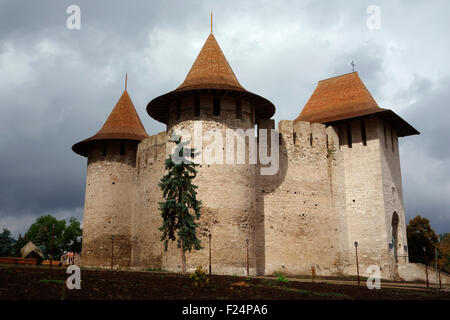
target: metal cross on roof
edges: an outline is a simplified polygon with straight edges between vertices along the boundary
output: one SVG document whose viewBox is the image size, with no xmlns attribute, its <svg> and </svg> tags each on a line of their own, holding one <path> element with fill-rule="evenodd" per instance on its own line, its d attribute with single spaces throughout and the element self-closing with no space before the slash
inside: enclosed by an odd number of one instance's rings
<svg viewBox="0 0 450 320">
<path fill-rule="evenodd" d="M 356 66 L 353 60 L 352 59 L 351 63 L 353 71 L 354 73 L 355 69 L 355 65 Z"/>
</svg>

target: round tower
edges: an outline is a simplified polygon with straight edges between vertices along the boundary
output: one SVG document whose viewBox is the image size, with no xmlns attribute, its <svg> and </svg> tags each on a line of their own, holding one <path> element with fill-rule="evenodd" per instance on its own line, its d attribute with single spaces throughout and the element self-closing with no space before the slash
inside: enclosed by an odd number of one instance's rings
<svg viewBox="0 0 450 320">
<path fill-rule="evenodd" d="M 137 144 L 148 136 L 130 98 L 126 89 L 122 95 L 100 131 L 92 137 L 77 143 L 72 147 L 73 151 L 87 158 L 87 170 L 83 230 L 82 253 L 82 264 L 89 266 L 107 266 L 113 265 L 130 266 L 131 244 L 131 226 L 136 158 Z"/>
<path fill-rule="evenodd" d="M 154 99 L 147 106 L 147 111 L 150 116 L 167 125 L 167 141 L 171 138 L 172 132 L 184 130 L 189 133 L 193 147 L 199 147 L 199 138 L 202 139 L 201 165 L 197 167 L 198 174 L 194 181 L 198 188 L 198 197 L 202 202 L 199 236 L 204 249 L 187 253 L 187 266 L 189 271 L 200 265 L 207 267 L 209 263 L 209 234 L 211 234 L 211 256 L 213 272 L 225 274 L 246 274 L 248 253 L 249 270 L 252 275 L 256 273 L 255 239 L 256 211 L 255 201 L 256 193 L 256 163 L 249 160 L 249 146 L 256 141 L 254 129 L 260 119 L 270 119 L 275 111 L 274 105 L 269 101 L 244 89 L 239 82 L 225 57 L 214 36 L 211 32 L 183 83 L 175 90 Z M 226 132 L 229 128 L 235 133 L 239 129 L 247 133 L 245 140 L 245 164 L 237 164 L 237 139 L 233 136 L 233 163 L 227 162 Z M 215 159 L 214 163 L 208 162 L 204 157 L 211 139 L 205 135 L 212 130 L 221 133 L 223 140 L 220 144 L 223 154 L 217 158 L 215 152 L 212 154 Z M 168 251 L 163 253 L 163 268 L 175 271 L 180 270 L 179 252 L 174 243 Z M 171 152 L 175 144 L 167 143 L 167 157 Z M 159 211 L 150 213 L 159 216 Z M 156 225 L 151 228 L 156 228 L 161 225 Z"/>
</svg>

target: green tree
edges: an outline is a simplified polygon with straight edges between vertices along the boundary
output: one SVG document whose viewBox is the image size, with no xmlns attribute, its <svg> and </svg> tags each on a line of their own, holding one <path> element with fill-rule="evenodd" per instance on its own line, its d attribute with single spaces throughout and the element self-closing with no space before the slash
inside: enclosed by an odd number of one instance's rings
<svg viewBox="0 0 450 320">
<path fill-rule="evenodd" d="M 69 220 L 69 224 L 67 227 L 65 219 L 59 220 L 49 214 L 38 218 L 29 228 L 25 236 L 42 250 L 45 258 L 49 259 L 53 252 L 53 259 L 59 259 L 64 250 L 70 250 L 79 246 L 79 242 L 77 241 L 77 237 L 81 236 L 81 230 L 79 222 L 72 218 Z"/>
<path fill-rule="evenodd" d="M 82 235 L 82 231 L 80 226 L 80 222 L 74 218 L 70 218 L 68 226 L 65 229 L 62 236 L 63 248 L 63 250 L 68 251 L 77 252 L 81 252 L 81 240 L 79 240 Z"/>
<path fill-rule="evenodd" d="M 178 140 L 172 142 L 178 143 L 173 155 L 176 155 L 178 150 L 179 161 L 173 161 L 170 155 L 165 161 L 165 167 L 167 174 L 161 178 L 159 185 L 162 191 L 165 201 L 159 203 L 159 207 L 163 221 L 162 225 L 159 229 L 163 233 L 160 240 L 164 242 L 165 251 L 167 249 L 168 241 L 177 241 L 177 246 L 180 250 L 181 257 L 182 273 L 186 273 L 186 261 L 185 252 L 193 249 L 198 250 L 202 249 L 200 242 L 196 234 L 198 224 L 194 221 L 200 217 L 201 201 L 196 199 L 197 191 L 196 193 L 197 186 L 192 183 L 197 174 L 196 167 L 199 166 L 188 159 L 184 156 L 195 157 L 194 150 L 185 148 L 185 145 L 189 143 Z"/>
<path fill-rule="evenodd" d="M 440 269 L 449 274 L 450 274 L 450 233 L 445 233 L 440 236 L 438 262 Z"/>
<path fill-rule="evenodd" d="M 409 257 L 410 262 L 417 262 L 430 264 L 435 258 L 435 249 L 438 244 L 438 238 L 435 232 L 431 227 L 429 220 L 418 215 L 414 219 L 410 220 L 407 229 L 407 234 Z M 425 252 L 422 250 L 425 246 Z"/>
<path fill-rule="evenodd" d="M 11 233 L 8 229 L 4 228 L 2 233 L 0 233 L 0 256 L 3 257 L 11 256 L 13 247 L 15 240 L 11 237 Z"/>
<path fill-rule="evenodd" d="M 22 236 L 20 233 L 19 236 L 17 240 L 15 242 L 12 249 L 12 255 L 15 257 L 19 257 L 21 256 L 21 252 L 20 251 L 29 241 L 29 239 L 25 237 L 22 237 Z"/>
</svg>

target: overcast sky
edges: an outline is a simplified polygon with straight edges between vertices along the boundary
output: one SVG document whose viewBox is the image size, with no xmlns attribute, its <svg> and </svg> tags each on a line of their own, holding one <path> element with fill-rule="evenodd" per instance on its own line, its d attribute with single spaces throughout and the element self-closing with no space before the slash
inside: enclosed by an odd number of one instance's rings
<svg viewBox="0 0 450 320">
<path fill-rule="evenodd" d="M 434 229 L 439 233 L 450 232 L 450 72 L 449 1 L 214 1 L 43 1 L 0 0 L 0 228 L 8 227 L 15 236 L 26 231 L 35 218 L 44 214 L 51 214 L 59 218 L 76 217 L 82 221 L 86 170 L 86 159 L 71 152 L 72 144 L 97 133 L 123 91 L 124 75 L 128 71 L 128 90 L 148 134 L 154 134 L 164 130 L 166 126 L 151 119 L 145 112 L 146 104 L 155 97 L 174 89 L 183 81 L 210 31 L 210 11 L 214 11 L 214 34 L 239 80 L 244 87 L 271 100 L 277 108 L 276 121 L 297 117 L 319 80 L 350 72 L 353 59 L 360 76 L 380 106 L 392 109 L 421 132 L 420 136 L 403 137 L 400 144 L 404 197 L 407 220 L 419 214 L 429 218 Z M 71 30 L 66 27 L 67 6 L 77 4 L 81 10 L 81 30 Z M 371 5 L 377 5 L 381 11 L 380 29 L 369 29 L 366 22 L 370 16 L 366 9 Z"/>
</svg>

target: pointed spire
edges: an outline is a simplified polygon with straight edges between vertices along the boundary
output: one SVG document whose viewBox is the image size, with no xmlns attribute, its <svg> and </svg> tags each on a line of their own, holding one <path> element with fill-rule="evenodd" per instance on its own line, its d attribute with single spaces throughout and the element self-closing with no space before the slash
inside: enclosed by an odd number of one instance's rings
<svg viewBox="0 0 450 320">
<path fill-rule="evenodd" d="M 95 135 L 76 144 L 72 147 L 73 151 L 83 156 L 87 156 L 88 148 L 88 144 L 93 141 L 100 140 L 115 140 L 119 139 L 128 140 L 140 141 L 148 137 L 148 135 L 137 113 L 130 97 L 126 89 L 127 78 L 126 76 L 125 85 L 125 89 L 111 113 L 102 127 Z"/>
</svg>

